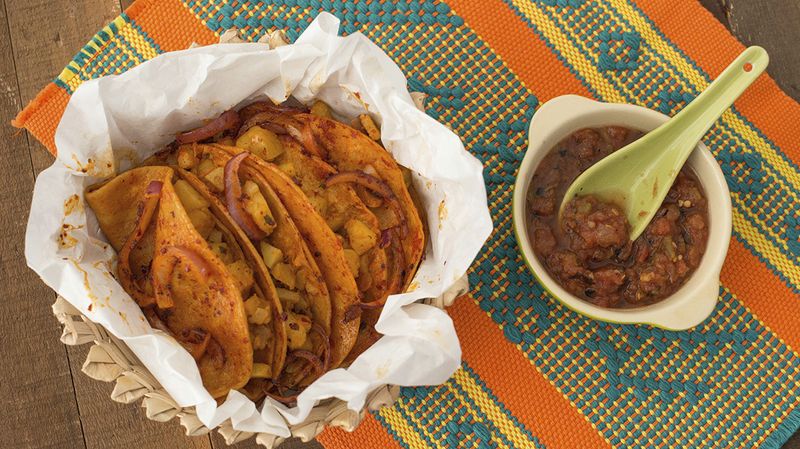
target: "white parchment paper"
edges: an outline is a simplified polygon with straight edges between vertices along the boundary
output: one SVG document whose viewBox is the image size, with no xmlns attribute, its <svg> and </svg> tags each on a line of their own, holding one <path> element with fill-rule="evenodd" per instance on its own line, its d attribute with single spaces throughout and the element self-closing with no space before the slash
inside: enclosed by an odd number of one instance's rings
<svg viewBox="0 0 800 449">
<path fill-rule="evenodd" d="M 460 365 L 461 350 L 451 319 L 441 310 L 415 301 L 440 295 L 464 274 L 492 229 L 480 162 L 466 152 L 459 138 L 442 125 L 416 109 L 407 90 L 405 77 L 389 57 L 360 33 L 338 38 L 338 19 L 323 12 L 293 44 L 270 50 L 266 44 L 220 44 L 164 54 L 120 75 L 86 81 L 73 94 L 55 135 L 58 159 L 37 178 L 26 237 L 26 259 L 47 284 L 94 321 L 125 342 L 180 406 L 196 406 L 199 419 L 211 429 L 230 418 L 235 430 L 288 436 L 287 422 L 295 424 L 303 421 L 318 400 L 337 396 L 353 410 L 361 409 L 369 392 L 382 385 L 430 385 L 445 382 Z M 410 292 L 390 297 L 375 328 L 385 336 L 347 368 L 330 371 L 299 395 L 297 406 L 289 409 L 271 400 L 259 408 L 242 394 L 233 391 L 219 407 L 203 387 L 194 360 L 170 336 L 150 328 L 136 304 L 113 278 L 117 255 L 106 242 L 92 213 L 83 206 L 83 189 L 138 163 L 171 141 L 176 133 L 188 129 L 233 107 L 266 97 L 280 103 L 291 96 L 307 104 L 316 98 L 326 101 L 341 116 L 353 117 L 368 110 L 381 124 L 383 143 L 396 159 L 414 172 L 414 181 L 422 199 L 430 230 L 429 245 Z"/>
</svg>

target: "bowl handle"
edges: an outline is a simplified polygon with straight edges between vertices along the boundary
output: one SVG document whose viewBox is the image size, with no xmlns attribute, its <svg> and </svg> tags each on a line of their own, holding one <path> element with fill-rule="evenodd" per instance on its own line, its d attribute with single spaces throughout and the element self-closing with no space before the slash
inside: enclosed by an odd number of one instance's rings
<svg viewBox="0 0 800 449">
<path fill-rule="evenodd" d="M 705 279 L 704 283 L 697 288 L 692 295 L 693 299 L 690 303 L 684 304 L 671 310 L 665 310 L 660 312 L 651 324 L 665 329 L 678 331 L 690 329 L 700 324 L 711 315 L 718 301 L 720 284 L 719 279 L 719 273 L 715 276 L 710 276 Z"/>
</svg>

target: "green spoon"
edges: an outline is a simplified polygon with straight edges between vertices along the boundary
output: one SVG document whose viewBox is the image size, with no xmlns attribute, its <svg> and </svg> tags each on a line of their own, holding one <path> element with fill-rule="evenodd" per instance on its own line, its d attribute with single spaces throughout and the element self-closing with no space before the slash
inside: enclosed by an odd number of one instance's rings
<svg viewBox="0 0 800 449">
<path fill-rule="evenodd" d="M 769 57 L 765 50 L 757 45 L 746 49 L 693 101 L 667 122 L 636 141 L 604 158 L 580 175 L 571 185 L 562 202 L 559 215 L 563 212 L 565 204 L 576 196 L 594 195 L 603 200 L 612 202 L 622 207 L 630 223 L 630 239 L 634 240 L 642 233 L 661 205 L 681 168 L 702 137 L 715 122 L 768 66 Z"/>
</svg>

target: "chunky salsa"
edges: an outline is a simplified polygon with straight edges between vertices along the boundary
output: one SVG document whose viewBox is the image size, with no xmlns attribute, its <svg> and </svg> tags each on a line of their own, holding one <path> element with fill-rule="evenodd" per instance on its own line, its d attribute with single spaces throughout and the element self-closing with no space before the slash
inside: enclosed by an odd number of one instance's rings
<svg viewBox="0 0 800 449">
<path fill-rule="evenodd" d="M 528 234 L 536 255 L 556 281 L 574 295 L 599 306 L 614 308 L 632 308 L 654 303 L 667 297 L 683 285 L 700 263 L 705 250 L 708 236 L 707 202 L 698 179 L 686 166 L 682 169 L 657 213 L 640 237 L 633 241 L 629 240 L 629 224 L 622 210 L 616 205 L 588 196 L 574 198 L 566 206 L 559 227 L 558 210 L 567 189 L 577 176 L 599 160 L 639 138 L 643 133 L 621 127 L 611 127 L 581 129 L 560 142 L 544 157 L 533 176 L 527 195 Z"/>
</svg>

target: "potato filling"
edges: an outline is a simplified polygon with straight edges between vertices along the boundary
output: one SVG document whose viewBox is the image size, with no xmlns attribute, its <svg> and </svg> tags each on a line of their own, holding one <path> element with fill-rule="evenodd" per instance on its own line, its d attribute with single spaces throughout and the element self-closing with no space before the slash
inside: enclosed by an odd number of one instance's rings
<svg viewBox="0 0 800 449">
<path fill-rule="evenodd" d="M 229 234 L 214 217 L 210 210 L 210 203 L 195 189 L 186 180 L 180 179 L 173 184 L 176 193 L 194 226 L 207 242 L 210 248 L 214 253 L 226 266 L 245 300 L 244 305 L 250 328 L 250 337 L 254 350 L 259 350 L 267 347 L 272 338 L 272 331 L 270 327 L 273 315 L 272 306 L 256 291 L 253 271 L 243 258 L 238 245 Z M 271 366 L 267 363 L 254 364 L 254 371 L 259 364 L 260 373 L 271 373 Z M 204 162 L 211 162 L 206 159 L 199 163 L 195 169 L 199 171 Z M 209 169 L 208 173 L 213 173 L 216 169 Z M 188 156 L 183 157 L 188 160 Z"/>
</svg>

